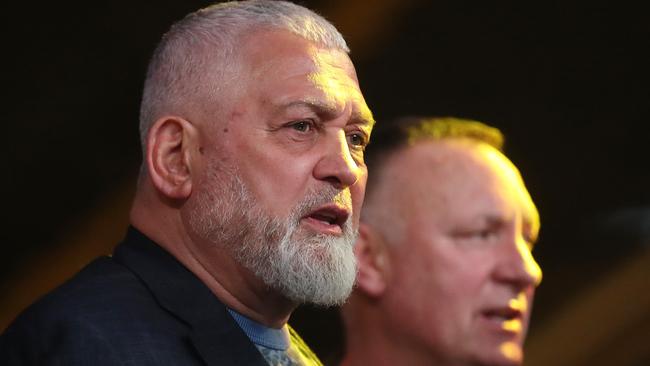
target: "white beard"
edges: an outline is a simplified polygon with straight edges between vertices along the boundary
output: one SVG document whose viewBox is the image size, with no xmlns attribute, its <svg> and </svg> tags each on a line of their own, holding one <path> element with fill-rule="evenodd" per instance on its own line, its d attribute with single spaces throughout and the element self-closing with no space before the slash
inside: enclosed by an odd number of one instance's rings
<svg viewBox="0 0 650 366">
<path fill-rule="evenodd" d="M 300 218 L 324 204 L 335 202 L 351 208 L 350 190 L 340 191 L 329 185 L 324 185 L 322 190 L 309 193 L 304 200 L 294 207 L 287 218 L 272 217 L 256 204 L 252 195 L 236 171 L 211 163 L 204 186 L 212 189 L 196 192 L 196 206 L 188 218 L 193 230 L 210 242 L 227 250 L 242 265 L 252 272 L 268 286 L 277 290 L 289 299 L 297 303 L 311 303 L 324 306 L 340 305 L 346 300 L 352 289 L 356 275 L 356 263 L 353 247 L 357 234 L 349 218 L 342 227 L 343 236 L 317 234 L 299 226 Z"/>
</svg>

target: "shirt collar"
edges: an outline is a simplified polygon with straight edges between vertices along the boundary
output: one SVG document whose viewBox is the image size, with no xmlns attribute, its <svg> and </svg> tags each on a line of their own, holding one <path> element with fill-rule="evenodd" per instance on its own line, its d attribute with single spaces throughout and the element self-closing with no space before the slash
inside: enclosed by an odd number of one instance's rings
<svg viewBox="0 0 650 366">
<path fill-rule="evenodd" d="M 286 351 L 289 347 L 289 334 L 286 323 L 282 328 L 279 329 L 267 327 L 229 308 L 228 311 L 240 327 L 253 343 L 265 347 L 278 350 Z"/>
</svg>

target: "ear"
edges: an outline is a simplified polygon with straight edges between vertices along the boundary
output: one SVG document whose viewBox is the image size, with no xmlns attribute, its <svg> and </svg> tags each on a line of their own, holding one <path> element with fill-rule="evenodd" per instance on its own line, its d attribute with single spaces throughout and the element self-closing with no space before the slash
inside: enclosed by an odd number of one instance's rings
<svg viewBox="0 0 650 366">
<path fill-rule="evenodd" d="M 386 289 L 390 266 L 387 249 L 384 241 L 380 233 L 370 226 L 362 222 L 359 227 L 359 235 L 354 249 L 358 265 L 358 270 L 356 282 L 357 289 L 368 296 L 373 297 L 378 297 L 382 295 Z"/>
<path fill-rule="evenodd" d="M 147 161 L 148 171 L 153 184 L 161 194 L 172 199 L 186 199 L 192 191 L 191 157 L 194 146 L 198 144 L 198 133 L 193 125 L 188 121 L 179 117 L 167 116 L 158 120 L 152 125 L 148 134 L 147 151 Z"/>
</svg>

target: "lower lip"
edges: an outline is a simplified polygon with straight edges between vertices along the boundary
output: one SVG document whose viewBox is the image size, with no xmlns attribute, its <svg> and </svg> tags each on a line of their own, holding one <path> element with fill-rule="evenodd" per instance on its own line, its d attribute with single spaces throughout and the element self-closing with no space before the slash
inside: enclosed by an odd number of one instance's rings
<svg viewBox="0 0 650 366">
<path fill-rule="evenodd" d="M 500 333 L 507 334 L 515 336 L 521 334 L 523 330 L 523 324 L 521 319 L 517 318 L 509 320 L 505 320 L 500 318 L 482 315 L 481 318 L 489 329 Z"/>
<path fill-rule="evenodd" d="M 330 235 L 342 235 L 342 230 L 340 226 L 335 224 L 330 224 L 326 222 L 312 218 L 313 217 L 306 217 L 300 221 L 304 223 L 310 227 L 316 232 L 325 234 Z"/>
</svg>

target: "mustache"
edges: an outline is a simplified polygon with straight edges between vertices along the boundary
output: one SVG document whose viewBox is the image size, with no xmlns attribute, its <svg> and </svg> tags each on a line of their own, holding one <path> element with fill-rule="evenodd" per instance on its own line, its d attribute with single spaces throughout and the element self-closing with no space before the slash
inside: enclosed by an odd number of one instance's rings
<svg viewBox="0 0 650 366">
<path fill-rule="evenodd" d="M 351 195 L 349 188 L 341 190 L 329 185 L 310 190 L 305 196 L 302 201 L 297 204 L 293 216 L 297 219 L 306 215 L 318 208 L 324 205 L 333 203 L 349 211 L 351 218 L 353 210 Z"/>
</svg>

